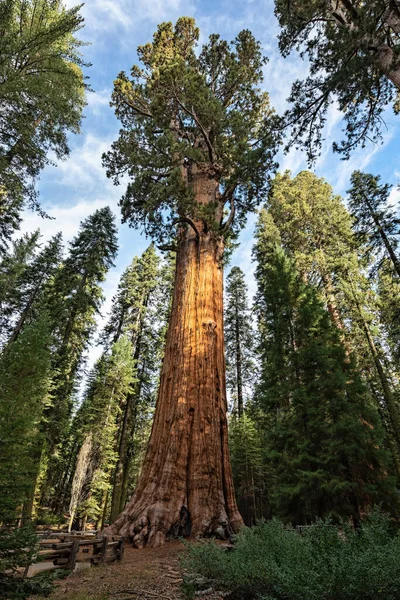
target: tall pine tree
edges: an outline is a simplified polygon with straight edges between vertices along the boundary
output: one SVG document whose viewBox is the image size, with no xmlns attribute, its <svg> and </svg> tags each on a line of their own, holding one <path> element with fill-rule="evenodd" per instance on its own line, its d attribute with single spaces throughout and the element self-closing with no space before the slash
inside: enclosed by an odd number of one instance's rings
<svg viewBox="0 0 400 600">
<path fill-rule="evenodd" d="M 364 370 L 365 379 L 371 383 L 371 390 L 382 411 L 383 421 L 390 424 L 387 436 L 398 438 L 400 413 L 395 398 L 395 392 L 390 372 L 394 370 L 383 350 L 385 345 L 381 342 L 384 328 L 379 324 L 376 295 L 366 277 L 364 265 L 359 256 L 365 257 L 364 248 L 352 231 L 352 219 L 339 196 L 335 195 L 330 185 L 310 172 L 305 171 L 292 178 L 288 172 L 275 178 L 268 199 L 269 210 L 280 233 L 283 247 L 294 261 L 301 277 L 321 290 L 321 298 L 326 305 L 332 321 L 339 330 L 348 354 L 353 353 Z M 371 378 L 370 369 L 375 370 L 376 376 Z M 365 361 L 365 349 L 370 358 Z M 380 403 L 383 395 L 384 403 Z"/>
<path fill-rule="evenodd" d="M 0 486 L 2 491 L 0 502 L 0 520 L 3 524 L 21 517 L 23 504 L 29 499 L 32 487 L 35 485 L 38 467 L 36 460 L 38 447 L 42 443 L 40 426 L 44 413 L 50 402 L 51 373 L 50 369 L 51 341 L 46 315 L 42 314 L 38 320 L 27 326 L 12 346 L 0 355 L 0 456 Z"/>
<path fill-rule="evenodd" d="M 397 254 L 400 235 L 400 219 L 396 217 L 393 207 L 388 206 L 388 202 L 391 186 L 387 184 L 380 184 L 380 176 L 354 171 L 351 177 L 351 187 L 348 191 L 349 197 L 349 207 L 355 219 L 355 231 L 358 237 L 367 250 L 369 255 L 373 256 L 378 264 L 375 268 L 379 268 L 383 258 L 387 257 L 391 261 L 394 272 L 400 277 L 400 260 Z"/>
<path fill-rule="evenodd" d="M 86 350 L 95 330 L 96 317 L 99 312 L 103 297 L 101 285 L 109 268 L 113 265 L 117 250 L 117 239 L 115 219 L 109 207 L 98 210 L 82 222 L 78 233 L 70 244 L 69 253 L 55 276 L 48 305 L 54 336 L 54 349 L 52 358 L 53 384 L 53 401 L 46 414 L 46 433 L 48 452 L 55 462 L 49 470 L 45 494 L 49 495 L 55 484 L 59 490 L 62 479 L 63 461 L 61 453 L 59 462 L 57 450 L 68 440 L 67 432 L 72 411 L 79 370 Z M 58 491 L 53 500 L 54 506 L 58 505 Z"/>
<path fill-rule="evenodd" d="M 340 334 L 321 303 L 314 288 L 300 277 L 293 262 L 278 245 L 271 244 L 261 219 L 258 228 L 255 255 L 257 260 L 258 308 L 260 323 L 262 374 L 256 397 L 265 419 L 265 437 L 267 458 L 275 468 L 275 478 L 271 495 L 271 501 L 277 514 L 297 524 L 306 523 L 329 514 L 337 516 L 351 516 L 357 525 L 364 513 L 375 503 L 384 500 L 389 504 L 394 498 L 393 482 L 387 474 L 387 454 L 383 451 L 378 417 L 356 368 L 353 358 L 349 356 L 340 338 Z"/>
<path fill-rule="evenodd" d="M 126 403 L 134 380 L 134 362 L 131 342 L 126 336 L 122 336 L 112 347 L 110 355 L 103 355 L 96 365 L 90 379 L 83 402 L 76 419 L 76 425 L 79 429 L 79 435 L 83 438 L 77 458 L 71 493 L 70 510 L 70 527 L 77 512 L 82 517 L 100 517 L 105 509 L 110 488 L 110 479 L 117 460 L 117 454 L 115 446 L 115 439 L 118 433 L 118 416 Z"/>
<path fill-rule="evenodd" d="M 243 271 L 238 267 L 233 267 L 227 277 L 225 309 L 224 313 L 227 372 L 227 386 L 233 398 L 234 412 L 237 412 L 239 419 L 243 416 L 245 400 L 251 393 L 251 387 L 254 380 L 255 363 L 254 358 L 254 334 L 247 297 L 247 286 L 245 282 Z"/>
</svg>

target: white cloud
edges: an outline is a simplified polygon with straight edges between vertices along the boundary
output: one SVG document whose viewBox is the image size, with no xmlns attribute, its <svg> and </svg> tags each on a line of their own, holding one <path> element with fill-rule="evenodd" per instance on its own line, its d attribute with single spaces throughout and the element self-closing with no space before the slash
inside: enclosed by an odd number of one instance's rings
<svg viewBox="0 0 400 600">
<path fill-rule="evenodd" d="M 106 188 L 114 197 L 116 193 L 116 189 L 111 182 L 106 176 L 105 170 L 102 166 L 102 154 L 110 149 L 113 138 L 100 137 L 90 131 L 85 136 L 81 136 L 73 140 L 75 144 L 67 160 L 58 161 L 55 167 L 47 167 L 46 174 L 54 183 L 77 190 L 89 190 L 93 195 Z"/>
<path fill-rule="evenodd" d="M 294 176 L 298 171 L 307 168 L 306 157 L 304 153 L 299 150 L 292 148 L 288 153 L 283 155 L 282 159 L 279 162 L 279 172 L 283 173 L 287 170 L 290 170 Z"/>
<path fill-rule="evenodd" d="M 98 115 L 101 111 L 105 109 L 109 112 L 109 105 L 111 97 L 112 89 L 107 88 L 100 91 L 94 92 L 89 92 L 87 95 L 87 106 L 86 110 L 90 110 L 93 114 Z"/>
<path fill-rule="evenodd" d="M 130 32 L 128 37 L 116 38 L 115 42 L 125 44 L 131 41 L 131 33 L 145 21 L 149 21 L 156 24 L 165 20 L 172 20 L 184 14 L 193 14 L 195 8 L 190 3 L 183 0 L 86 0 L 81 12 L 85 19 L 85 29 L 88 33 L 89 39 L 93 37 L 90 33 L 94 34 L 119 31 L 126 33 Z M 77 0 L 63 0 L 68 7 L 76 6 Z"/>
<path fill-rule="evenodd" d="M 388 199 L 388 203 L 394 207 L 398 209 L 400 206 L 400 190 L 398 187 L 394 187 L 391 191 Z"/>
<path fill-rule="evenodd" d="M 70 241 L 78 232 L 80 222 L 98 209 L 105 207 L 109 204 L 108 198 L 94 199 L 90 199 L 81 201 L 71 206 L 55 206 L 46 210 L 51 219 L 44 219 L 36 213 L 32 213 L 26 210 L 23 215 L 23 220 L 19 234 L 30 232 L 40 229 L 42 236 L 42 241 L 45 242 L 60 231 L 62 232 L 64 242 Z"/>
</svg>

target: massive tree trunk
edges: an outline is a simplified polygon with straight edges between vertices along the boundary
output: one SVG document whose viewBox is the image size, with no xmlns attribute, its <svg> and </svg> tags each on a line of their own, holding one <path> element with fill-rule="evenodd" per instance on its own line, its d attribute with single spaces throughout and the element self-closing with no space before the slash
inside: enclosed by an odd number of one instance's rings
<svg viewBox="0 0 400 600">
<path fill-rule="evenodd" d="M 167 537 L 180 535 L 203 536 L 214 535 L 225 538 L 240 528 L 243 522 L 236 506 L 228 447 L 228 441 L 223 324 L 223 272 L 221 264 L 223 249 L 223 240 L 210 232 L 202 222 L 196 221 L 197 233 L 191 225 L 183 224 L 179 233 L 173 301 L 154 422 L 145 460 L 135 493 L 125 509 L 110 528 L 112 532 L 131 537 L 135 546 L 140 547 L 146 544 L 153 546 L 161 545 Z"/>
</svg>

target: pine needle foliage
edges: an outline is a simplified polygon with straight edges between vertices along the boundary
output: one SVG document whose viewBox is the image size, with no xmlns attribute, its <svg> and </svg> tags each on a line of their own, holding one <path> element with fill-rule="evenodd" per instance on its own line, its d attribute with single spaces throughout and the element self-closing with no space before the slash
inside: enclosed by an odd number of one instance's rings
<svg viewBox="0 0 400 600">
<path fill-rule="evenodd" d="M 53 151 L 58 159 L 67 156 L 69 152 L 67 137 L 68 132 L 79 133 L 82 111 L 85 104 L 85 78 L 81 69 L 86 66 L 80 53 L 82 43 L 75 36 L 83 24 L 83 19 L 80 14 L 81 4 L 68 9 L 61 0 L 2 0 L 0 7 L 1 36 L 0 41 L 0 188 L 1 205 L 0 220 L 5 225 L 0 227 L 0 240 L 2 231 L 4 241 L 10 236 L 10 231 L 18 227 L 19 211 L 26 200 L 30 206 L 38 208 L 37 194 L 33 183 L 45 165 L 50 164 L 49 151 Z"/>
<path fill-rule="evenodd" d="M 12 522 L 19 518 L 22 505 L 26 499 L 36 476 L 35 452 L 41 436 L 40 425 L 45 410 L 50 402 L 50 345 L 51 341 L 46 315 L 42 314 L 40 319 L 27 326 L 13 345 L 0 356 L 0 454 L 2 458 L 0 462 L 0 486 L 2 490 L 0 502 L 0 521 L 4 523 Z"/>
<path fill-rule="evenodd" d="M 394 502 L 394 482 L 387 474 L 388 457 L 382 446 L 382 436 L 376 411 L 371 404 L 368 393 L 358 373 L 353 357 L 347 354 L 342 342 L 338 328 L 333 325 L 314 288 L 300 277 L 292 260 L 288 258 L 280 246 L 269 243 L 263 218 L 258 226 L 255 255 L 258 260 L 256 274 L 258 286 L 258 305 L 260 326 L 262 373 L 255 400 L 265 417 L 265 439 L 267 460 L 275 467 L 275 479 L 270 498 L 277 514 L 296 524 L 311 523 L 315 518 L 329 515 L 352 517 L 355 523 L 359 523 L 361 515 L 379 501 Z"/>
<path fill-rule="evenodd" d="M 391 260 L 393 272 L 400 278 L 400 262 L 398 251 L 400 236 L 400 221 L 393 207 L 387 204 L 392 186 L 380 183 L 380 176 L 354 171 L 351 177 L 351 187 L 348 191 L 349 208 L 355 220 L 354 230 L 360 242 L 364 247 L 367 260 L 375 259 L 374 271 L 381 267 L 384 258 Z"/>
<path fill-rule="evenodd" d="M 305 2 L 301 0 L 275 0 L 275 13 L 281 27 L 279 44 L 282 55 L 286 56 L 294 49 L 298 50 L 302 58 L 308 58 L 310 62 L 309 76 L 304 80 L 297 80 L 293 85 L 289 100 L 292 105 L 285 115 L 285 123 L 292 128 L 291 142 L 305 150 L 311 163 L 320 153 L 329 109 L 335 101 L 344 115 L 346 124 L 344 141 L 333 143 L 333 150 L 347 159 L 352 151 L 359 146 L 364 147 L 368 141 L 380 141 L 384 110 L 392 105 L 397 114 L 399 110 L 400 76 L 399 54 L 400 10 L 397 0 L 378 0 L 371 2 L 356 0 L 313 0 Z"/>
</svg>

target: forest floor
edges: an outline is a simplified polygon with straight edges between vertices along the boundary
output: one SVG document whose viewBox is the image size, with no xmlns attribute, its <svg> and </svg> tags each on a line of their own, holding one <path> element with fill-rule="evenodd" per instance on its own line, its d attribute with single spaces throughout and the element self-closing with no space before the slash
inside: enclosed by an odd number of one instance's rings
<svg viewBox="0 0 400 600">
<path fill-rule="evenodd" d="M 185 596 L 181 588 L 184 574 L 179 562 L 179 556 L 184 550 L 183 544 L 178 541 L 170 541 L 160 548 L 146 548 L 138 550 L 126 545 L 123 560 L 119 563 L 115 562 L 108 565 L 95 567 L 74 573 L 67 577 L 56 582 L 56 587 L 49 600 L 146 600 L 182 600 L 190 596 Z M 217 600 L 227 596 L 210 589 L 206 589 L 191 596 L 204 600 Z"/>
</svg>

